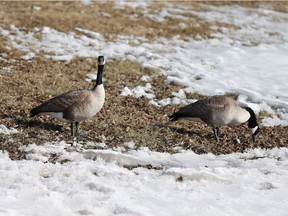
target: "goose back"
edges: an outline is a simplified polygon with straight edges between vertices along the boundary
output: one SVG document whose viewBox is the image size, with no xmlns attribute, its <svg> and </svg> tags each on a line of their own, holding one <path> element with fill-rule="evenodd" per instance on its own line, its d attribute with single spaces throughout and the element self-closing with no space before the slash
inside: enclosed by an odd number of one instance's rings
<svg viewBox="0 0 288 216">
<path fill-rule="evenodd" d="M 203 122 L 214 127 L 218 127 L 229 124 L 236 125 L 245 122 L 249 119 L 250 115 L 246 110 L 242 108 L 231 98 L 224 96 L 213 96 L 198 101 L 194 103 L 188 105 L 182 108 L 171 116 L 171 120 L 186 119 L 195 121 L 199 122 Z"/>
</svg>

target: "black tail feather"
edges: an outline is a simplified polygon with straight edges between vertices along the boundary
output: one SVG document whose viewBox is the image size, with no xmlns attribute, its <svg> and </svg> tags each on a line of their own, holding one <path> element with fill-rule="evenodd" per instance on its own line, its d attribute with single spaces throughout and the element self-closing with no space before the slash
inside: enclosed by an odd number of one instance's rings
<svg viewBox="0 0 288 216">
<path fill-rule="evenodd" d="M 39 114 L 40 112 L 38 108 L 39 107 L 37 107 L 33 108 L 30 112 L 30 117 L 33 117 Z"/>
<path fill-rule="evenodd" d="M 173 114 L 169 116 L 170 121 L 177 121 L 179 119 L 179 115 L 177 113 L 173 113 Z"/>
</svg>

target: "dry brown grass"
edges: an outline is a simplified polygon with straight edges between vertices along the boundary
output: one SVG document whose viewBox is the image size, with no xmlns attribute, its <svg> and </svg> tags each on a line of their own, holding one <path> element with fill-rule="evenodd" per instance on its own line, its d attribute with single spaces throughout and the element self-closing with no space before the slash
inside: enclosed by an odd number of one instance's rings
<svg viewBox="0 0 288 216">
<path fill-rule="evenodd" d="M 109 39 L 111 39 L 120 34 L 129 35 L 144 36 L 149 39 L 152 39 L 159 36 L 162 37 L 170 38 L 176 35 L 180 35 L 184 37 L 189 37 L 194 36 L 197 34 L 206 37 L 215 31 L 209 29 L 209 23 L 200 20 L 191 16 L 186 22 L 190 24 L 183 28 L 176 28 L 182 20 L 176 19 L 168 19 L 163 22 L 157 22 L 150 19 L 144 18 L 144 12 L 139 8 L 134 9 L 130 8 L 118 9 L 113 8 L 113 2 L 101 3 L 93 3 L 92 5 L 86 6 L 79 2 L 1 2 L 0 4 L 1 8 L 0 17 L 3 27 L 8 28 L 12 24 L 18 27 L 23 27 L 28 31 L 36 27 L 40 27 L 47 26 L 63 32 L 67 32 L 74 31 L 76 27 L 79 27 L 99 32 Z M 161 3 L 157 2 L 150 8 L 157 14 L 161 8 Z M 40 6 L 41 10 L 38 11 L 33 9 L 34 6 Z M 128 19 L 128 16 L 136 16 L 135 20 Z M 111 17 L 103 16 L 103 14 L 109 14 Z"/>
<path fill-rule="evenodd" d="M 101 33 L 108 39 L 113 39 L 120 34 L 127 35 L 144 36 L 152 41 L 156 37 L 162 37 L 169 38 L 178 35 L 184 39 L 199 36 L 207 38 L 217 31 L 210 28 L 211 24 L 221 27 L 236 28 L 235 26 L 220 22 L 210 23 L 190 14 L 185 15 L 189 17 L 186 21 L 175 18 L 167 18 L 162 23 L 151 19 L 145 18 L 145 12 L 140 8 L 120 8 L 114 9 L 112 1 L 101 3 L 94 2 L 88 6 L 84 5 L 79 1 L 73 2 L 61 1 L 57 2 L 35 1 L 17 1 L 13 2 L 0 2 L 0 14 L 1 26 L 7 29 L 12 25 L 23 28 L 28 31 L 36 27 L 40 27 L 47 26 L 63 32 L 69 32 L 74 31 L 76 27 L 92 30 Z M 209 1 L 205 4 L 211 4 L 216 6 L 237 4 L 248 7 L 254 7 L 267 6 L 279 11 L 284 12 L 288 12 L 288 7 L 286 2 L 277 1 L 267 2 L 247 1 L 243 2 L 239 1 L 230 2 L 222 1 Z M 181 1 L 177 3 L 183 5 L 188 5 L 197 11 L 207 10 L 200 6 L 206 1 L 201 2 L 189 1 Z M 156 0 L 148 9 L 155 14 L 158 14 L 165 3 Z M 35 10 L 34 6 L 41 7 L 41 10 Z M 179 29 L 179 23 L 186 23 L 184 24 Z M 132 21 L 129 16 L 136 17 Z"/>
<path fill-rule="evenodd" d="M 204 153 L 211 152 L 216 154 L 229 153 L 236 151 L 243 151 L 247 148 L 256 147 L 268 148 L 287 145 L 287 127 L 261 128 L 261 132 L 255 144 L 253 144 L 246 125 L 232 128 L 226 126 L 222 130 L 223 141 L 218 146 L 214 141 L 212 130 L 207 126 L 185 122 L 170 123 L 167 116 L 180 106 L 169 106 L 158 108 L 149 104 L 146 98 L 123 97 L 119 96 L 119 91 L 125 86 L 141 85 L 140 77 L 144 74 L 153 74 L 157 72 L 144 70 L 138 64 L 125 61 L 109 61 L 105 69 L 105 86 L 107 94 L 106 101 L 104 108 L 96 117 L 80 124 L 80 128 L 86 136 L 77 140 L 83 142 L 90 141 L 101 142 L 104 135 L 108 147 L 120 146 L 125 142 L 134 141 L 138 146 L 146 146 L 155 151 L 176 152 L 176 147 L 193 150 L 197 153 Z M 64 124 L 65 132 L 60 132 L 62 123 L 47 116 L 29 118 L 29 109 L 52 96 L 71 89 L 90 88 L 94 85 L 83 81 L 88 71 L 95 70 L 95 59 L 89 59 L 79 58 L 74 60 L 69 64 L 61 62 L 53 62 L 40 58 L 31 62 L 21 61 L 15 66 L 13 73 L 1 73 L 1 80 L 0 85 L 2 102 L 0 106 L 1 112 L 1 123 L 9 127 L 16 127 L 21 133 L 9 135 L 1 135 L 1 148 L 10 151 L 12 158 L 17 159 L 24 157 L 24 153 L 18 150 L 19 146 L 33 143 L 42 144 L 49 141 L 64 140 L 72 142 L 68 125 Z M 162 76 L 156 76 L 151 83 L 157 89 L 156 94 L 157 98 L 167 97 L 179 87 L 175 86 L 164 85 L 164 80 Z M 234 141 L 237 137 L 243 142 L 239 145 Z M 165 94 L 158 90 L 165 89 Z"/>
<path fill-rule="evenodd" d="M 223 126 L 221 144 L 215 144 L 211 128 L 203 125 L 184 122 L 170 123 L 167 116 L 180 106 L 168 106 L 159 108 L 148 104 L 147 98 L 119 97 L 119 92 L 124 86 L 133 87 L 144 84 L 139 79 L 144 74 L 157 74 L 151 82 L 154 88 L 156 97 L 160 99 L 172 96 L 172 92 L 178 90 L 182 86 L 164 85 L 164 78 L 155 71 L 141 68 L 138 64 L 127 61 L 108 61 L 105 67 L 105 75 L 106 101 L 103 110 L 94 118 L 80 124 L 80 128 L 87 136 L 77 140 L 83 142 L 91 141 L 100 142 L 105 136 L 107 147 L 121 146 L 123 142 L 134 141 L 137 146 L 147 146 L 151 149 L 157 151 L 176 152 L 177 148 L 194 150 L 197 154 L 211 152 L 217 154 L 236 152 L 241 152 L 248 148 L 260 147 L 265 148 L 288 146 L 287 134 L 288 128 L 284 127 L 262 128 L 256 143 L 252 143 L 246 125 L 232 128 Z M 50 61 L 40 57 L 35 58 L 31 61 L 20 60 L 23 53 L 10 47 L 4 39 L 0 38 L 0 53 L 7 53 L 5 57 L 8 61 L 0 61 L 0 95 L 1 99 L 0 108 L 0 124 L 16 128 L 22 133 L 7 135 L 0 134 L 0 149 L 8 151 L 12 159 L 20 159 L 25 157 L 24 153 L 19 150 L 19 146 L 34 143 L 40 145 L 48 141 L 65 140 L 72 143 L 69 127 L 64 124 L 65 132 L 60 132 L 62 123 L 46 116 L 37 117 L 31 119 L 28 114 L 32 107 L 55 95 L 73 89 L 90 88 L 94 85 L 84 81 L 86 73 L 96 70 L 96 59 L 84 58 L 78 58 L 69 63 Z M 128 34 L 147 37 L 151 39 L 157 36 L 161 36 L 169 38 L 178 34 L 185 38 L 199 34 L 208 38 L 211 33 L 210 24 L 192 17 L 187 21 L 193 24 L 182 30 L 173 27 L 180 21 L 169 19 L 162 23 L 141 18 L 144 13 L 139 9 L 133 10 L 128 8 L 115 10 L 111 6 L 111 2 L 92 5 L 88 7 L 78 3 L 60 2 L 0 2 L 0 11 L 1 27 L 8 28 L 11 24 L 24 28 L 28 31 L 36 27 L 48 26 L 65 32 L 74 31 L 75 27 L 85 28 L 99 32 L 111 39 L 118 34 Z M 137 14 L 141 19 L 132 22 L 122 14 Z M 3 68 L 13 66 L 12 73 L 7 73 Z M 39 12 L 32 9 L 34 5 L 43 7 Z M 109 13 L 111 17 L 101 17 L 101 12 Z M 152 6 L 155 11 L 159 10 L 160 3 Z M 201 95 L 187 95 L 192 98 L 201 98 Z M 237 137 L 241 140 L 241 145 L 234 142 Z M 198 3 L 188 3 L 195 5 L 195 9 L 199 9 Z M 200 23 L 199 27 L 194 27 L 193 23 Z"/>
</svg>

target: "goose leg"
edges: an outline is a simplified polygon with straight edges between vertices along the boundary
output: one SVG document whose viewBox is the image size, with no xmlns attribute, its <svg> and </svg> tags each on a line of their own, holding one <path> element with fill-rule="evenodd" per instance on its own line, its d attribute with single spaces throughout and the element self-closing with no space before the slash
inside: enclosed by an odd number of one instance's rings
<svg viewBox="0 0 288 216">
<path fill-rule="evenodd" d="M 79 134 L 79 122 L 75 122 L 76 130 L 75 135 L 78 136 Z"/>
<path fill-rule="evenodd" d="M 216 127 L 217 133 L 218 139 L 220 135 L 220 128 L 218 127 Z"/>
<path fill-rule="evenodd" d="M 74 133 L 74 122 L 71 122 L 70 124 L 71 136 L 72 136 L 76 135 Z"/>
<path fill-rule="evenodd" d="M 255 142 L 255 137 L 257 136 L 253 135 L 252 136 L 252 140 L 254 144 Z"/>
<path fill-rule="evenodd" d="M 219 143 L 219 134 L 220 132 L 219 127 L 213 127 L 213 131 L 216 142 Z"/>
</svg>

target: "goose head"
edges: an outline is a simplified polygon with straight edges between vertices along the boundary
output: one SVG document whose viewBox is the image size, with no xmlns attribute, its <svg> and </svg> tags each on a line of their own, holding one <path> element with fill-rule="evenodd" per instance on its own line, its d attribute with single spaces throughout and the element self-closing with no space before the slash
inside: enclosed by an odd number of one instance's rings
<svg viewBox="0 0 288 216">
<path fill-rule="evenodd" d="M 100 66 L 104 66 L 105 64 L 105 60 L 104 56 L 99 56 L 98 59 L 98 65 Z"/>
<path fill-rule="evenodd" d="M 251 135 L 252 133 L 252 139 L 254 143 L 255 141 L 256 135 L 258 134 L 260 129 L 259 130 L 259 126 L 257 122 L 256 116 L 253 110 L 249 107 L 244 107 L 249 113 L 250 114 L 250 118 L 248 120 L 248 126 L 250 130 Z"/>
</svg>

